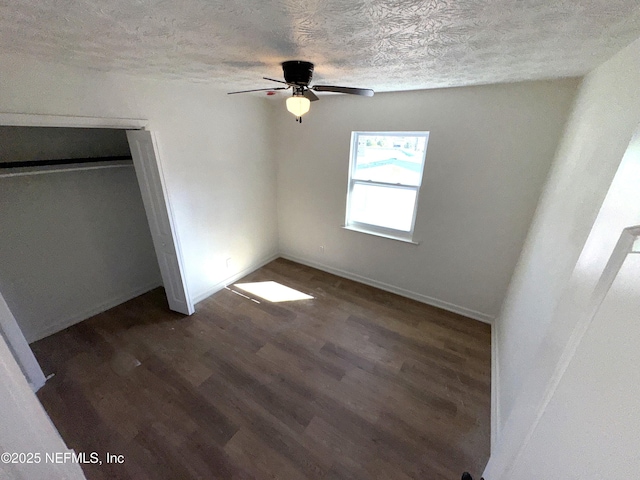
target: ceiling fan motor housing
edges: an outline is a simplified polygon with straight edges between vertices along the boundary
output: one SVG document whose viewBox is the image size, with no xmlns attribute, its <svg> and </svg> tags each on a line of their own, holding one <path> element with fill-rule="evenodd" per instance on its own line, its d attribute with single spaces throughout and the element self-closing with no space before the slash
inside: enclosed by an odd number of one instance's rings
<svg viewBox="0 0 640 480">
<path fill-rule="evenodd" d="M 301 86 L 308 86 L 312 78 L 314 68 L 314 64 L 306 61 L 293 60 L 283 62 L 282 65 L 285 81 L 290 84 Z"/>
</svg>

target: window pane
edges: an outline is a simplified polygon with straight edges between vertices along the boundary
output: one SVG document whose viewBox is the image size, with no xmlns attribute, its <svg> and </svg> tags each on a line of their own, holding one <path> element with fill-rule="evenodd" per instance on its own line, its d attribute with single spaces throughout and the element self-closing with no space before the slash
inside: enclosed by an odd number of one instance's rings
<svg viewBox="0 0 640 480">
<path fill-rule="evenodd" d="M 356 179 L 407 185 L 418 186 L 421 181 L 422 166 L 426 147 L 426 136 L 420 136 L 368 135 L 360 134 L 357 137 L 357 144 L 356 159 L 352 178 Z"/>
<path fill-rule="evenodd" d="M 355 183 L 351 197 L 349 221 L 358 222 L 407 232 L 411 231 L 417 190 L 359 184 Z"/>
</svg>

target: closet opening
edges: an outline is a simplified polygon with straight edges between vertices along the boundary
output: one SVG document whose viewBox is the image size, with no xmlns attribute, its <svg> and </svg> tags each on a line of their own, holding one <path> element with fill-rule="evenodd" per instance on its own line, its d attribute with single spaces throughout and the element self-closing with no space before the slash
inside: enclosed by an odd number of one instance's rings
<svg viewBox="0 0 640 480">
<path fill-rule="evenodd" d="M 19 329 L 20 335 L 9 324 L 11 319 L 1 318 L 0 330 L 35 391 L 40 387 L 36 370 L 28 344 L 57 332 L 160 286 L 165 286 L 169 308 L 185 314 L 194 313 L 186 288 L 180 255 L 159 161 L 156 141 L 151 132 L 121 128 L 83 128 L 31 126 L 0 126 L 0 293 Z"/>
</svg>

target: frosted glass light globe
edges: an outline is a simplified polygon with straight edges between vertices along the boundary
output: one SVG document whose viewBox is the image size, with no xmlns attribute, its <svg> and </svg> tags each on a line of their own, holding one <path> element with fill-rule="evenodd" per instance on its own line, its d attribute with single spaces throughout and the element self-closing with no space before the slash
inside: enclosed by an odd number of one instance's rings
<svg viewBox="0 0 640 480">
<path fill-rule="evenodd" d="M 309 111 L 310 107 L 310 100 L 303 96 L 296 95 L 291 97 L 287 98 L 286 103 L 287 110 L 291 113 L 297 117 L 300 117 Z"/>
</svg>

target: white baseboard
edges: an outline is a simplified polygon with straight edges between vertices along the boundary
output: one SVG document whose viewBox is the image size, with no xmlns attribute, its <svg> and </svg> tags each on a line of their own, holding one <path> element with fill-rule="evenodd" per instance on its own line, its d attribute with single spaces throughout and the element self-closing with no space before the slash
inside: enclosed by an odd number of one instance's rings
<svg viewBox="0 0 640 480">
<path fill-rule="evenodd" d="M 152 283 L 118 295 L 107 300 L 97 305 L 77 313 L 70 317 L 66 316 L 63 318 L 54 319 L 46 321 L 46 327 L 40 331 L 36 333 L 33 337 L 28 339 L 29 344 L 51 335 L 82 321 L 112 308 L 160 286 L 162 283 L 154 282 Z"/>
<path fill-rule="evenodd" d="M 274 253 L 260 260 L 248 267 L 216 284 L 212 287 L 201 293 L 191 298 L 194 305 L 199 302 L 221 290 L 228 285 L 240 279 L 276 259 L 280 257 L 279 253 Z"/>
<path fill-rule="evenodd" d="M 408 298 L 455 313 L 492 325 L 494 317 L 490 315 L 460 306 L 415 292 L 401 288 L 363 276 L 339 269 L 323 264 L 294 256 L 289 254 L 281 253 L 280 257 L 345 278 L 371 286 Z"/>
</svg>

